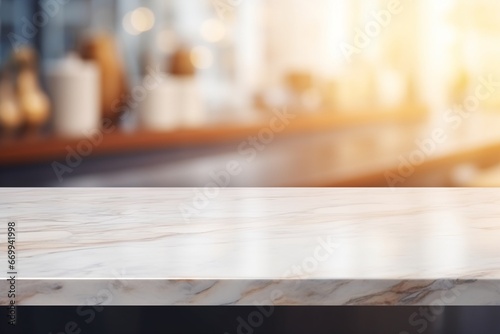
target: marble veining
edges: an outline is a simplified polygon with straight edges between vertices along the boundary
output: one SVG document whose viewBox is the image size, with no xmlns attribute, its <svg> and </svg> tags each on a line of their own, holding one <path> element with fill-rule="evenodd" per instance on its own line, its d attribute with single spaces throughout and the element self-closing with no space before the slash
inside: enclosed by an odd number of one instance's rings
<svg viewBox="0 0 500 334">
<path fill-rule="evenodd" d="M 256 303 L 282 305 L 423 305 L 435 303 L 448 305 L 500 304 L 500 191 L 496 189 L 449 189 L 251 188 L 206 189 L 202 188 L 38 188 L 0 188 L 0 238 L 6 241 L 7 221 L 15 221 L 17 225 L 18 279 L 17 303 L 28 305 L 50 304 L 71 305 L 83 304 L 194 305 L 252 305 Z M 0 286 L 0 304 L 8 303 L 4 269 Z M 6 246 L 4 242 L 0 262 L 7 264 Z"/>
</svg>

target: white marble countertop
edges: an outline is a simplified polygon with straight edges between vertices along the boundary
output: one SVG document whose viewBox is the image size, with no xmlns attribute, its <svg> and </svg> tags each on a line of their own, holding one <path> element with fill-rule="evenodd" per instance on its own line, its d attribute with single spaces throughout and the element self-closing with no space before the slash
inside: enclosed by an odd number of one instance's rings
<svg viewBox="0 0 500 334">
<path fill-rule="evenodd" d="M 427 304 L 437 300 L 448 300 L 448 304 L 500 304 L 500 189 L 468 189 L 296 188 L 77 188 L 55 189 L 0 188 L 0 238 L 6 241 L 7 221 L 16 221 L 18 304 L 194 304 L 207 305 L 264 303 L 316 305 Z M 6 270 L 1 270 L 0 304 L 6 303 Z M 6 243 L 2 242 L 0 261 L 7 270 Z"/>
</svg>

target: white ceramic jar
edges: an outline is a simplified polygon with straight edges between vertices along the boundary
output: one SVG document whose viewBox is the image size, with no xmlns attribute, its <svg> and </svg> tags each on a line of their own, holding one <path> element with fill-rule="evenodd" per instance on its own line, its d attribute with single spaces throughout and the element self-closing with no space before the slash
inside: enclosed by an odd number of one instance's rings
<svg viewBox="0 0 500 334">
<path fill-rule="evenodd" d="M 83 137 L 89 132 L 99 128 L 101 124 L 100 97 L 100 74 L 97 65 L 92 62 L 85 61 L 74 55 L 68 55 L 67 57 L 54 63 L 48 68 L 47 75 L 49 92 L 53 101 L 54 121 L 54 127 L 57 134 L 66 137 Z"/>
</svg>

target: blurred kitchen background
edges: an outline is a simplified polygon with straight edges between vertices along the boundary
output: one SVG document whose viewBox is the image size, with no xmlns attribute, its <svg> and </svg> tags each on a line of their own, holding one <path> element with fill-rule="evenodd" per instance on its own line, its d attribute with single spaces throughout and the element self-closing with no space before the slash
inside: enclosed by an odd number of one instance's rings
<svg viewBox="0 0 500 334">
<path fill-rule="evenodd" d="M 230 186 L 500 186 L 500 8 L 499 1 L 489 0 L 180 0 L 0 0 L 0 186 L 191 186 L 212 188 Z"/>
</svg>

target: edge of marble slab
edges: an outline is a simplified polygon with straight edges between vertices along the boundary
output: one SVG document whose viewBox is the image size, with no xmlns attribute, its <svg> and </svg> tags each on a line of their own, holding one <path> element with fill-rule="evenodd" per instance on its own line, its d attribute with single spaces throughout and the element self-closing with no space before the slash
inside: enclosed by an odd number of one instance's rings
<svg viewBox="0 0 500 334">
<path fill-rule="evenodd" d="M 423 280 L 338 280 L 318 279 L 250 280 L 246 279 L 200 280 L 178 279 L 174 280 L 156 279 L 17 279 L 16 284 L 16 296 L 15 301 L 17 305 L 66 305 L 70 306 L 115 305 L 192 305 L 207 306 L 230 305 L 280 305 L 284 306 L 293 305 L 313 306 L 332 305 L 372 306 L 377 305 L 434 305 L 438 306 L 467 305 L 500 305 L 500 280 L 484 279 L 445 279 Z M 7 305 L 9 301 L 8 296 L 9 282 L 5 280 L 0 285 L 0 305 Z"/>
</svg>

